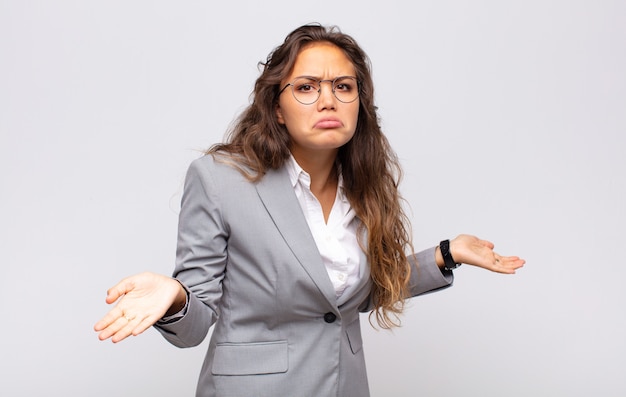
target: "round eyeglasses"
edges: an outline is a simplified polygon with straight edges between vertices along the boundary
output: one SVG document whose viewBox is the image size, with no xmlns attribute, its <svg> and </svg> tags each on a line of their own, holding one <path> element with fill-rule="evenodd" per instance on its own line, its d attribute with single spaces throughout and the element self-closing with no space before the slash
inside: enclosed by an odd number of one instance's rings
<svg viewBox="0 0 626 397">
<path fill-rule="evenodd" d="M 304 76 L 296 78 L 293 82 L 289 83 L 282 88 L 278 95 L 281 95 L 287 88 L 291 86 L 291 90 L 294 97 L 297 101 L 305 105 L 309 105 L 315 103 L 319 98 L 321 94 L 321 83 L 326 82 L 331 83 L 332 92 L 339 101 L 345 103 L 350 103 L 355 101 L 359 96 L 359 86 L 358 81 L 355 77 L 349 76 L 341 76 L 331 80 L 319 80 L 312 77 Z"/>
</svg>

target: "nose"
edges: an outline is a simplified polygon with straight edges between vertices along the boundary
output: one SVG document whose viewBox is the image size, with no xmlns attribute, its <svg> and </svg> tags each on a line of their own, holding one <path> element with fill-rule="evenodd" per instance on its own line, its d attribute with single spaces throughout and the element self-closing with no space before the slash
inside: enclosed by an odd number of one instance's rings
<svg viewBox="0 0 626 397">
<path fill-rule="evenodd" d="M 332 89 L 333 87 L 333 81 L 328 80 L 320 81 L 320 94 L 319 98 L 317 102 L 318 110 L 331 109 L 336 109 L 336 103 L 337 99 L 334 94 Z"/>
</svg>

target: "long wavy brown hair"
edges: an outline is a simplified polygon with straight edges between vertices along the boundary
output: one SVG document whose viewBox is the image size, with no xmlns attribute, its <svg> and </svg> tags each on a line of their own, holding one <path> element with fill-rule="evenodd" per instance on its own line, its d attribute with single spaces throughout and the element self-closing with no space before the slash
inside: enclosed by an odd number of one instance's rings
<svg viewBox="0 0 626 397">
<path fill-rule="evenodd" d="M 369 58 L 352 37 L 342 32 L 335 26 L 327 27 L 317 24 L 310 24 L 299 27 L 288 35 L 283 44 L 275 48 L 268 56 L 265 62 L 259 62 L 261 74 L 256 81 L 250 104 L 232 125 L 225 143 L 214 145 L 206 152 L 212 154 L 229 154 L 233 164 L 251 181 L 259 181 L 268 169 L 276 169 L 282 166 L 289 157 L 290 136 L 285 126 L 278 123 L 275 110 L 277 105 L 281 81 L 291 72 L 297 56 L 305 46 L 318 42 L 329 42 L 342 50 L 354 65 L 360 89 L 357 127 L 353 138 L 338 150 L 338 159 L 344 182 L 345 193 L 367 233 L 358 233 L 367 237 L 366 241 L 359 241 L 367 256 L 370 265 L 372 285 L 371 298 L 374 308 L 370 316 L 375 314 L 379 327 L 388 328 L 400 325 L 398 314 L 402 312 L 407 294 L 410 269 L 405 250 L 412 250 L 410 238 L 410 223 L 402 208 L 398 186 L 402 173 L 397 157 L 381 130 L 374 100 L 374 89 Z"/>
</svg>

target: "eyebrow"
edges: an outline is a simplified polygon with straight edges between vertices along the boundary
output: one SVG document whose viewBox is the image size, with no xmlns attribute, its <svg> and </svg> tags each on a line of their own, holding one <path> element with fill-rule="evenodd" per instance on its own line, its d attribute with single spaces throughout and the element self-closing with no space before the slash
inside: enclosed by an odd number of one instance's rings
<svg viewBox="0 0 626 397">
<path fill-rule="evenodd" d="M 339 78 L 352 78 L 357 79 L 357 77 L 356 76 L 346 75 L 340 75 L 335 77 L 331 79 L 323 79 L 319 77 L 315 76 L 307 75 L 299 75 L 301 76 L 296 76 L 292 78 L 292 81 L 301 78 L 306 78 L 317 81 L 332 81 Z"/>
</svg>

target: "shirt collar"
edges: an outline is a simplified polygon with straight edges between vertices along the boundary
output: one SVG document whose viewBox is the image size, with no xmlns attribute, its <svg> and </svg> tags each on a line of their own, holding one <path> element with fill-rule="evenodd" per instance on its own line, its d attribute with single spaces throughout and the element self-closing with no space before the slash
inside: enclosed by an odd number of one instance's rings
<svg viewBox="0 0 626 397">
<path fill-rule="evenodd" d="M 307 172 L 302 169 L 293 156 L 290 153 L 289 159 L 286 164 L 286 166 L 291 184 L 294 189 L 298 183 L 298 182 L 302 183 L 306 188 L 310 190 L 310 176 Z M 340 167 L 340 171 L 338 177 L 338 198 L 343 201 L 347 203 L 347 198 L 345 195 L 343 183 L 343 178 Z"/>
<path fill-rule="evenodd" d="M 295 187 L 298 182 L 303 175 L 308 181 L 306 184 L 307 187 L 310 187 L 310 177 L 299 165 L 296 161 L 294 157 L 290 153 L 289 159 L 286 164 L 287 169 L 292 187 Z"/>
</svg>

